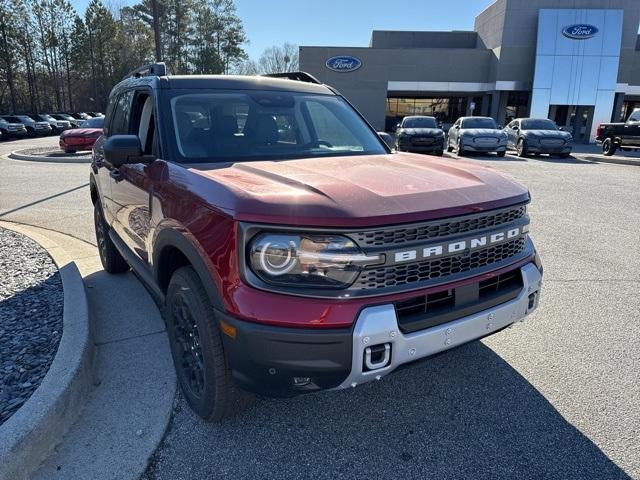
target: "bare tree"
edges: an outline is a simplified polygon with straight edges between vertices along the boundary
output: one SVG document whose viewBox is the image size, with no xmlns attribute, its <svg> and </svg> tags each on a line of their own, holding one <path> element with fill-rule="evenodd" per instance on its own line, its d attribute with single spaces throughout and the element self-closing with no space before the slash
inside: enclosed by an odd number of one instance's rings
<svg viewBox="0 0 640 480">
<path fill-rule="evenodd" d="M 258 61 L 258 67 L 261 73 L 293 72 L 292 71 L 299 71 L 299 50 L 297 45 L 296 45 L 287 42 L 280 46 L 275 45 L 264 50 Z"/>
</svg>

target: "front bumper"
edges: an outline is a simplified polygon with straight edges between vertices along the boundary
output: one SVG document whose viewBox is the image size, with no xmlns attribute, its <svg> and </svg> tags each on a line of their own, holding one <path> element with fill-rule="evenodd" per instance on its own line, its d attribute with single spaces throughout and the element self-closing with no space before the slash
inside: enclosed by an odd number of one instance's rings
<svg viewBox="0 0 640 480">
<path fill-rule="evenodd" d="M 572 144 L 565 144 L 556 146 L 552 145 L 547 145 L 532 143 L 528 143 L 527 148 L 528 152 L 532 153 L 551 154 L 562 154 L 571 153 L 572 149 Z"/>
<path fill-rule="evenodd" d="M 241 387 L 267 396 L 289 396 L 326 389 L 340 389 L 352 387 L 374 380 L 379 380 L 400 366 L 435 354 L 494 333 L 524 318 L 537 307 L 541 288 L 542 273 L 532 262 L 520 268 L 523 282 L 521 291 L 514 299 L 486 310 L 426 329 L 405 334 L 400 331 L 394 305 L 390 303 L 367 307 L 360 312 L 352 329 L 318 330 L 274 327 L 241 321 L 219 312 L 221 321 L 234 329 L 234 337 L 223 335 L 225 351 L 234 378 Z M 371 348 L 382 349 L 387 356 L 384 365 L 379 358 L 372 359 Z"/>
<path fill-rule="evenodd" d="M 417 152 L 421 153 L 434 152 L 438 151 L 439 152 L 443 151 L 444 147 L 444 140 L 440 139 L 433 142 L 434 143 L 427 144 L 413 143 L 411 140 L 399 141 L 398 144 L 399 149 L 406 152 Z"/>
</svg>

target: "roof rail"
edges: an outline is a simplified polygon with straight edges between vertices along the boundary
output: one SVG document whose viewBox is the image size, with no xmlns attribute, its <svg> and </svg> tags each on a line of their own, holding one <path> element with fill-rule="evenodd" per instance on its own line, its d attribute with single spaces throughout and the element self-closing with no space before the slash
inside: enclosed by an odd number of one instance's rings
<svg viewBox="0 0 640 480">
<path fill-rule="evenodd" d="M 287 72 L 264 74 L 263 76 L 267 77 L 278 78 L 283 78 L 298 81 L 317 84 L 321 84 L 320 81 L 310 74 L 302 71 L 298 71 L 296 72 Z"/>
<path fill-rule="evenodd" d="M 157 62 L 157 63 L 146 65 L 133 70 L 125 75 L 124 79 L 131 77 L 156 76 L 164 76 L 168 74 L 165 62 Z"/>
</svg>

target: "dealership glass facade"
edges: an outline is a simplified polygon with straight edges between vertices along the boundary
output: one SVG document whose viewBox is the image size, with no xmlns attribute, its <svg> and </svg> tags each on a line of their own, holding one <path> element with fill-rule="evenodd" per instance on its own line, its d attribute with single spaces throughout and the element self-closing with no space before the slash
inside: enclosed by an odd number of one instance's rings
<svg viewBox="0 0 640 480">
<path fill-rule="evenodd" d="M 430 98 L 402 97 L 393 97 L 387 98 L 385 129 L 387 131 L 393 131 L 397 123 L 401 121 L 403 117 L 413 115 L 422 115 L 435 117 L 439 123 L 445 125 L 453 123 L 458 117 L 466 115 L 468 98 L 466 97 Z"/>
</svg>

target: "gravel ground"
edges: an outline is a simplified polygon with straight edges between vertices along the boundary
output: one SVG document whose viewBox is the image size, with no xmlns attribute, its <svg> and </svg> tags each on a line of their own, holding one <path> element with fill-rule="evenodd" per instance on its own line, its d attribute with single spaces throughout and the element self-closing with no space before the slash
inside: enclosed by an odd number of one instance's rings
<svg viewBox="0 0 640 480">
<path fill-rule="evenodd" d="M 34 241 L 20 234 L 0 228 L 0 424 L 4 423 L 34 392 L 47 372 L 56 352 L 62 334 L 63 306 L 63 295 L 61 279 L 57 267 L 44 249 Z"/>
</svg>

